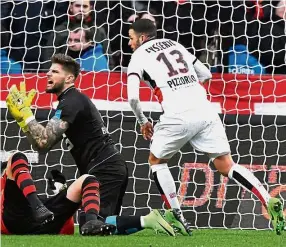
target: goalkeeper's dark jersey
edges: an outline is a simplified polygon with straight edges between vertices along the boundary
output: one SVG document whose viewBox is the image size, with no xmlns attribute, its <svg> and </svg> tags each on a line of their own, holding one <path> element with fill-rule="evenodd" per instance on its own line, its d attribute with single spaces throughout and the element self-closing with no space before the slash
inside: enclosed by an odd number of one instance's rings
<svg viewBox="0 0 286 247">
<path fill-rule="evenodd" d="M 59 104 L 55 113 L 55 116 L 69 123 L 69 127 L 64 136 L 66 144 L 74 159 L 81 174 L 89 173 L 89 170 L 93 167 L 89 167 L 89 163 L 92 161 L 93 165 L 102 163 L 110 157 L 114 156 L 118 151 L 115 147 L 114 143 L 109 135 L 99 112 L 90 99 L 85 95 L 80 92 L 74 87 L 70 87 L 61 94 L 58 98 Z"/>
</svg>

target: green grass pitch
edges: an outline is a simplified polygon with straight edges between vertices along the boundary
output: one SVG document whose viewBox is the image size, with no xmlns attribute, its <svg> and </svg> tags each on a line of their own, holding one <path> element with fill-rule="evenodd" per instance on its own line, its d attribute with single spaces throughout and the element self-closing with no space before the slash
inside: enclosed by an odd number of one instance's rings
<svg viewBox="0 0 286 247">
<path fill-rule="evenodd" d="M 186 246 L 195 247 L 243 247 L 286 247 L 286 234 L 278 236 L 272 231 L 239 230 L 227 230 L 205 229 L 203 230 L 194 230 L 194 233 L 192 237 L 184 237 L 182 236 L 172 237 L 161 235 L 156 235 L 152 230 L 145 230 L 135 234 L 127 236 L 90 237 L 82 237 L 77 233 L 73 236 L 62 236 L 58 235 L 50 236 L 46 235 L 36 236 L 17 236 L 1 235 L 1 246 L 6 247 L 88 247 L 138 247 L 188 247 Z"/>
</svg>

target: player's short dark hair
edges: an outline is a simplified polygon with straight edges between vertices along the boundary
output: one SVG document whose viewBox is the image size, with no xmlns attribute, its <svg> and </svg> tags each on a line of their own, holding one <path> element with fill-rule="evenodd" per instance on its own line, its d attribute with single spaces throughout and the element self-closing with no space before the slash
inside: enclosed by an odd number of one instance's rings
<svg viewBox="0 0 286 247">
<path fill-rule="evenodd" d="M 51 61 L 53 63 L 59 64 L 63 66 L 64 70 L 73 74 L 75 78 L 75 80 L 78 76 L 80 72 L 80 66 L 78 62 L 77 62 L 71 57 L 70 56 L 59 53 L 52 56 Z"/>
<path fill-rule="evenodd" d="M 130 29 L 132 29 L 135 31 L 133 32 L 144 34 L 150 38 L 157 37 L 157 29 L 153 22 L 151 20 L 147 19 L 139 19 L 137 20 L 131 24 Z"/>
</svg>

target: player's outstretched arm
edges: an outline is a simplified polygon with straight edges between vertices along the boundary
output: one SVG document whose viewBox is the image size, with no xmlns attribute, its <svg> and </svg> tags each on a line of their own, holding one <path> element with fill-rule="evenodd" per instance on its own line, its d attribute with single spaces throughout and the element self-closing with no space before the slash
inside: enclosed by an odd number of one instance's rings
<svg viewBox="0 0 286 247">
<path fill-rule="evenodd" d="M 63 138 L 62 137 L 63 133 L 67 130 L 69 126 L 68 122 L 62 120 L 57 118 L 58 117 L 53 117 L 48 123 L 45 127 L 36 121 L 35 119 L 29 122 L 28 125 L 29 131 L 27 132 L 27 136 L 32 145 L 38 150 L 48 150 L 53 146 L 59 141 Z"/>
</svg>

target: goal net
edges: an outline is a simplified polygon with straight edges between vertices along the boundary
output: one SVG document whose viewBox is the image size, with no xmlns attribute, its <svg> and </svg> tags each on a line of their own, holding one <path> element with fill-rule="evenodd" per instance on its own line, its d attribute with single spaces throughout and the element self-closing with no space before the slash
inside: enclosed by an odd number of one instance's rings
<svg viewBox="0 0 286 247">
<path fill-rule="evenodd" d="M 90 18 L 80 22 L 82 29 L 97 29 L 92 39 L 101 49 L 107 63 L 107 69 L 98 69 L 93 66 L 91 70 L 84 68 L 75 85 L 91 98 L 101 113 L 111 135 L 126 160 L 129 170 L 129 183 L 123 204 L 121 213 L 125 215 L 142 215 L 149 212 L 151 208 L 165 208 L 154 182 L 148 163 L 149 143 L 142 138 L 139 126 L 127 102 L 126 85 L 126 68 L 132 52 L 128 47 L 128 27 L 135 18 L 150 18 L 157 24 L 159 36 L 172 39 L 180 42 L 210 68 L 213 73 L 213 79 L 205 86 L 209 98 L 220 115 L 226 129 L 234 161 L 251 169 L 272 195 L 286 201 L 286 107 L 285 48 L 285 1 L 189 1 L 179 0 L 177 1 L 101 1 L 91 2 L 90 8 L 87 12 Z M 38 92 L 33 107 L 37 121 L 45 125 L 53 115 L 52 108 L 56 106 L 56 98 L 45 93 L 46 82 L 45 75 L 50 58 L 45 55 L 64 51 L 75 56 L 81 54 L 76 50 L 70 51 L 66 44 L 77 37 L 70 36 L 72 31 L 67 23 L 73 22 L 77 17 L 72 14 L 68 1 L 12 1 L 1 1 L 1 161 L 4 161 L 13 150 L 19 150 L 26 153 L 32 165 L 32 171 L 40 196 L 48 197 L 52 194 L 48 187 L 47 179 L 51 170 L 57 169 L 63 172 L 70 183 L 79 175 L 74 162 L 64 142 L 59 143 L 49 152 L 45 154 L 39 153 L 32 149 L 27 140 L 7 111 L 5 99 L 11 86 L 25 79 L 28 89 L 35 88 Z M 207 157 L 187 145 L 169 161 L 169 167 L 176 183 L 178 194 L 185 216 L 194 227 L 205 228 L 270 229 L 268 215 L 258 199 L 228 179 L 221 176 Z M 150 120 L 156 123 L 161 113 L 161 107 L 152 94 L 151 89 L 142 83 L 140 91 L 143 110 Z M 79 1 L 74 1 L 79 5 L 80 13 L 84 16 L 84 5 Z M 59 43 L 57 35 L 69 35 Z"/>
</svg>

